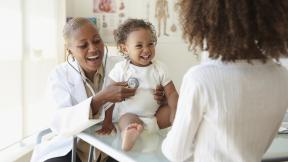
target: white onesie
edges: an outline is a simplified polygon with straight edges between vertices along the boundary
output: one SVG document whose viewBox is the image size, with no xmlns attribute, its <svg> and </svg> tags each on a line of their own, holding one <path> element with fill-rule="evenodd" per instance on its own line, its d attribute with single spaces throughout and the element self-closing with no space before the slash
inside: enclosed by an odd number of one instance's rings
<svg viewBox="0 0 288 162">
<path fill-rule="evenodd" d="M 116 82 L 128 81 L 129 78 L 133 77 L 138 79 L 139 83 L 139 87 L 137 88 L 135 96 L 129 98 L 122 102 L 115 104 L 114 111 L 118 111 L 116 114 L 120 116 L 126 113 L 131 113 L 135 114 L 140 117 L 140 119 L 144 122 L 145 126 L 143 127 L 148 127 L 152 126 L 152 131 L 156 124 L 158 128 L 156 120 L 154 116 L 159 106 L 154 98 L 153 91 L 156 87 L 158 85 L 166 86 L 171 80 L 169 78 L 167 74 L 167 70 L 165 68 L 163 64 L 158 61 L 154 61 L 148 66 L 142 67 L 136 66 L 130 63 L 130 60 L 125 60 L 116 64 L 109 74 L 110 79 Z M 148 129 L 150 128 L 145 128 Z"/>
</svg>

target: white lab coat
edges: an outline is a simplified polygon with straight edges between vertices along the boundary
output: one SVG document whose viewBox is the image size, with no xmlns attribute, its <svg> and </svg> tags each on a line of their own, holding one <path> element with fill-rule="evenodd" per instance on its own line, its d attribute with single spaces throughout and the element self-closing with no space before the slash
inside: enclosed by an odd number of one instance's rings
<svg viewBox="0 0 288 162">
<path fill-rule="evenodd" d="M 51 158 L 66 155 L 72 149 L 73 139 L 73 135 L 74 135 L 95 124 L 101 121 L 101 119 L 89 119 L 90 109 L 90 105 L 92 97 L 87 98 L 87 96 L 84 84 L 80 74 L 74 69 L 66 62 L 54 68 L 51 74 L 48 81 L 49 96 L 54 102 L 57 109 L 55 113 L 52 118 L 50 127 L 53 132 L 57 134 L 52 140 L 44 142 L 35 147 L 32 158 L 31 157 L 31 162 L 41 162 Z M 124 58 L 117 56 L 108 56 L 107 61 L 105 67 L 106 75 L 107 75 L 117 61 L 118 62 Z M 79 71 L 76 61 L 70 63 Z M 107 79 L 105 75 L 103 79 Z"/>
</svg>

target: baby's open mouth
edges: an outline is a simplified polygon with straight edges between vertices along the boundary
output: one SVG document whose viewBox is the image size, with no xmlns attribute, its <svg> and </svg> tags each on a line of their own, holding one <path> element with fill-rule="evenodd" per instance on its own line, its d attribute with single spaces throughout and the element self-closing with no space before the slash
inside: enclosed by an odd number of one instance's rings
<svg viewBox="0 0 288 162">
<path fill-rule="evenodd" d="M 144 55 L 139 57 L 141 57 L 141 58 L 145 60 L 149 60 L 151 55 Z"/>
</svg>

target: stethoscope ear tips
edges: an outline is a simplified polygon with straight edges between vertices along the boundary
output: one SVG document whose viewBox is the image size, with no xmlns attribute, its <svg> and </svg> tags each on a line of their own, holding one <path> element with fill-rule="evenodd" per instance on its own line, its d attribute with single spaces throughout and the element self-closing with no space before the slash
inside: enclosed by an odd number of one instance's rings
<svg viewBox="0 0 288 162">
<path fill-rule="evenodd" d="M 137 78 L 132 77 L 128 79 L 128 87 L 131 88 L 138 88 L 139 86 L 139 82 Z"/>
</svg>

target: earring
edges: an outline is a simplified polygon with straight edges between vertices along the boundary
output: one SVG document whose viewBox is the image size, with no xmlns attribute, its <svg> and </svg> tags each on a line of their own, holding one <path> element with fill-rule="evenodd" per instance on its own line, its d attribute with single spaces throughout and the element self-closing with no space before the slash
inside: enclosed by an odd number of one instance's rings
<svg viewBox="0 0 288 162">
<path fill-rule="evenodd" d="M 71 54 L 72 60 L 73 61 L 75 61 L 75 58 L 70 50 L 69 51 L 70 56 Z"/>
<path fill-rule="evenodd" d="M 70 50 L 67 50 L 68 54 L 67 57 L 71 56 L 72 57 L 72 61 L 75 61 L 75 58 L 72 54 Z"/>
</svg>

